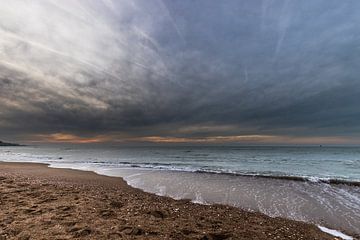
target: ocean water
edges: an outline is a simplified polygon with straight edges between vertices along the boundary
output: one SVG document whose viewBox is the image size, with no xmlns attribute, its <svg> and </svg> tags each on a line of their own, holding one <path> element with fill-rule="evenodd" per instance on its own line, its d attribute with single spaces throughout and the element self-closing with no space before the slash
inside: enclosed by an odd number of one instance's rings
<svg viewBox="0 0 360 240">
<path fill-rule="evenodd" d="M 82 168 L 115 168 L 119 167 L 194 172 L 224 173 L 228 174 L 285 177 L 296 177 L 303 178 L 313 181 L 322 180 L 326 181 L 332 179 L 353 182 L 360 182 L 360 147 L 204 147 L 200 146 L 192 147 L 175 146 L 169 147 L 165 146 L 159 147 L 93 147 L 89 148 L 84 146 L 48 147 L 0 147 L 0 159 L 8 161 L 22 161 L 41 162 L 60 165 L 78 165 Z"/>
<path fill-rule="evenodd" d="M 259 211 L 274 217 L 279 216 L 318 224 L 350 233 L 360 234 L 360 147 L 354 147 L 235 147 L 231 146 L 217 147 L 192 146 L 126 147 L 104 147 L 94 146 L 90 147 L 76 145 L 74 146 L 54 146 L 4 147 L 0 148 L 0 161 L 33 162 L 47 163 L 54 167 L 60 167 L 94 171 L 101 174 L 113 176 L 121 176 L 132 186 L 161 195 L 166 195 L 177 199 L 186 198 L 205 204 L 218 203 L 231 205 L 252 211 Z"/>
</svg>

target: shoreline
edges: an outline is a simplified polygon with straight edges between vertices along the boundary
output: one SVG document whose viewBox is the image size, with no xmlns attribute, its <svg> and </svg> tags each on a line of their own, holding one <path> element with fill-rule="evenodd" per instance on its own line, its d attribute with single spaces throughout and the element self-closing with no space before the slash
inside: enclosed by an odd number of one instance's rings
<svg viewBox="0 0 360 240">
<path fill-rule="evenodd" d="M 219 174 L 235 176 L 246 177 L 252 177 L 270 179 L 280 179 L 294 181 L 306 182 L 317 183 L 321 183 L 337 185 L 344 185 L 360 187 L 360 181 L 354 181 L 342 179 L 328 178 L 330 179 L 321 178 L 309 177 L 285 175 L 271 175 L 251 174 L 233 173 L 219 172 L 221 173 L 216 172 L 204 171 L 195 171 L 195 173 Z"/>
<path fill-rule="evenodd" d="M 169 196 L 175 199 L 190 199 L 196 203 L 211 205 L 212 204 L 222 204 L 228 206 L 234 206 L 243 210 L 253 212 L 260 212 L 271 217 L 279 217 L 314 224 L 320 227 L 322 226 L 342 232 L 352 236 L 360 236 L 358 225 L 360 220 L 357 216 L 357 210 L 353 211 L 347 207 L 357 198 L 350 198 L 348 194 L 357 194 L 359 189 L 355 186 L 343 185 L 333 185 L 324 183 L 305 181 L 293 181 L 286 179 L 261 178 L 245 176 L 239 176 L 220 174 L 185 172 L 176 171 L 152 170 L 145 169 L 140 170 L 125 168 L 125 169 L 97 171 L 95 172 L 108 176 L 119 176 L 126 180 L 129 185 L 160 196 Z M 333 201 L 331 206 L 335 209 L 335 211 L 323 209 L 322 204 L 328 201 Z M 349 197 L 350 201 L 338 200 L 343 197 Z M 295 204 L 292 200 L 298 201 Z"/>
<path fill-rule="evenodd" d="M 44 224 L 58 226 L 64 225 L 58 235 L 66 239 L 79 238 L 95 239 L 101 236 L 111 239 L 131 239 L 135 238 L 160 239 L 164 238 L 177 239 L 244 239 L 248 238 L 269 239 L 277 237 L 276 239 L 334 239 L 334 237 L 322 232 L 316 225 L 280 218 L 273 218 L 257 212 L 250 212 L 237 208 L 224 205 L 203 205 L 192 203 L 188 200 L 177 200 L 167 197 L 161 197 L 130 186 L 120 177 L 110 177 L 87 171 L 69 169 L 53 168 L 47 164 L 37 163 L 16 163 L 0 162 L 0 180 L 1 192 L 17 189 L 11 192 L 14 196 L 10 199 L 13 205 L 11 210 L 5 207 L 6 203 L 3 194 L 0 200 L 4 207 L 0 211 L 0 217 L 4 219 L 13 211 L 15 218 L 19 217 L 21 221 L 15 219 L 2 221 L 0 237 L 6 235 L 10 239 L 21 234 L 29 235 L 29 239 L 39 239 L 31 237 L 40 233 L 47 235 L 50 230 L 41 230 Z M 28 202 L 33 198 L 45 198 L 43 204 L 37 204 L 24 209 L 22 201 Z M 15 235 L 16 231 L 7 231 L 13 226 L 14 222 L 26 229 L 24 233 L 24 229 Z M 35 223 L 31 230 L 22 225 L 29 221 Z M 42 189 L 46 188 L 46 194 L 34 194 L 35 189 Z M 86 207 L 93 205 L 104 205 L 97 211 Z M 57 221 L 44 221 L 44 215 L 56 219 L 60 217 Z M 92 215 L 91 221 L 79 217 L 83 214 Z M 46 198 L 48 194 L 57 195 L 56 199 Z M 67 206 L 60 206 L 62 210 L 55 207 L 65 203 Z M 21 188 L 25 187 L 32 187 L 27 191 Z M 20 195 L 26 192 L 27 199 Z M 64 200 L 60 197 L 67 193 Z M 74 197 L 70 202 L 68 197 Z M 95 227 L 91 222 L 97 222 Z M 101 197 L 102 193 L 107 197 Z M 74 211 L 75 207 L 79 211 Z"/>
<path fill-rule="evenodd" d="M 124 169 L 140 170 L 151 171 L 163 171 L 181 173 L 196 173 L 203 174 L 220 175 L 240 177 L 244 177 L 264 179 L 275 179 L 302 182 L 336 185 L 344 185 L 349 186 L 360 187 L 360 180 L 355 180 L 335 178 L 321 177 L 308 176 L 286 175 L 269 175 L 258 173 L 253 173 L 219 172 L 215 171 L 195 170 L 175 169 L 143 167 L 132 164 L 129 163 L 129 166 L 125 165 L 119 165 Z M 54 165 L 50 163 L 43 163 L 48 164 L 51 168 Z M 66 167 L 67 168 L 79 170 L 78 168 Z M 63 168 L 58 166 L 53 168 Z"/>
</svg>

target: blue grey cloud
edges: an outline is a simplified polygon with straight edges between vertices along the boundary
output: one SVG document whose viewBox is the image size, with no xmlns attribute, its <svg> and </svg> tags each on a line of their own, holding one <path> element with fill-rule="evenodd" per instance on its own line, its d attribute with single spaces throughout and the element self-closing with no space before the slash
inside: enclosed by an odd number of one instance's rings
<svg viewBox="0 0 360 240">
<path fill-rule="evenodd" d="M 360 2 L 356 0 L 341 1 L 329 0 L 300 1 L 290 0 L 235 0 L 225 1 L 191 0 L 115 1 L 111 0 L 71 1 L 39 0 L 33 1 L 14 0 L 1 2 L 0 15 L 0 126 L 2 135 L 14 139 L 21 139 L 27 135 L 67 132 L 80 135 L 113 134 L 142 137 L 148 136 L 203 137 L 226 135 L 270 135 L 359 137 L 360 123 L 360 83 L 358 79 L 360 58 Z"/>
</svg>

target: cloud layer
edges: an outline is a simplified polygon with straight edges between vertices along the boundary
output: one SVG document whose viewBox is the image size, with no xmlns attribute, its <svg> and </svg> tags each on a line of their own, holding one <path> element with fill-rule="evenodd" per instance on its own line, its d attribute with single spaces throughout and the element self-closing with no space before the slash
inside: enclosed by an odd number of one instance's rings
<svg viewBox="0 0 360 240">
<path fill-rule="evenodd" d="M 359 79 L 360 47 L 360 2 L 356 0 L 343 1 L 329 0 L 300 1 L 288 0 L 173 1 L 159 0 L 150 1 L 76 0 L 37 0 L 31 1 L 13 0 L 0 3 L 0 126 L 2 137 L 18 140 L 38 140 L 40 135 L 47 141 L 60 136 L 72 136 L 76 139 L 94 139 L 99 135 L 102 139 L 115 141 L 152 140 L 207 141 L 219 140 L 240 142 L 264 136 L 263 140 L 297 138 L 330 139 L 337 139 L 341 142 L 360 143 L 360 83 Z"/>
</svg>

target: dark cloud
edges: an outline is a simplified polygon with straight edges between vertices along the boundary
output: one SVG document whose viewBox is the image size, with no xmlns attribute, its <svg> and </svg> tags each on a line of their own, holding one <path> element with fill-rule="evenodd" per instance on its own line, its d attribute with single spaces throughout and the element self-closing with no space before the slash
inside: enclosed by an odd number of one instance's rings
<svg viewBox="0 0 360 240">
<path fill-rule="evenodd" d="M 205 0 L 189 1 L 142 1 L 120 2 L 111 0 L 66 2 L 36 0 L 31 2 L 17 1 L 1 3 L 0 14 L 0 127 L 2 136 L 19 140 L 38 134 L 71 133 L 81 136 L 109 135 L 121 137 L 168 136 L 180 138 L 249 135 L 261 135 L 303 137 L 332 136 L 357 138 L 360 127 L 360 82 L 358 78 L 360 58 L 359 50 L 360 30 L 360 4 L 357 0 L 343 1 L 328 0 L 300 1 L 288 0 L 264 1 L 209 1 Z"/>
</svg>

